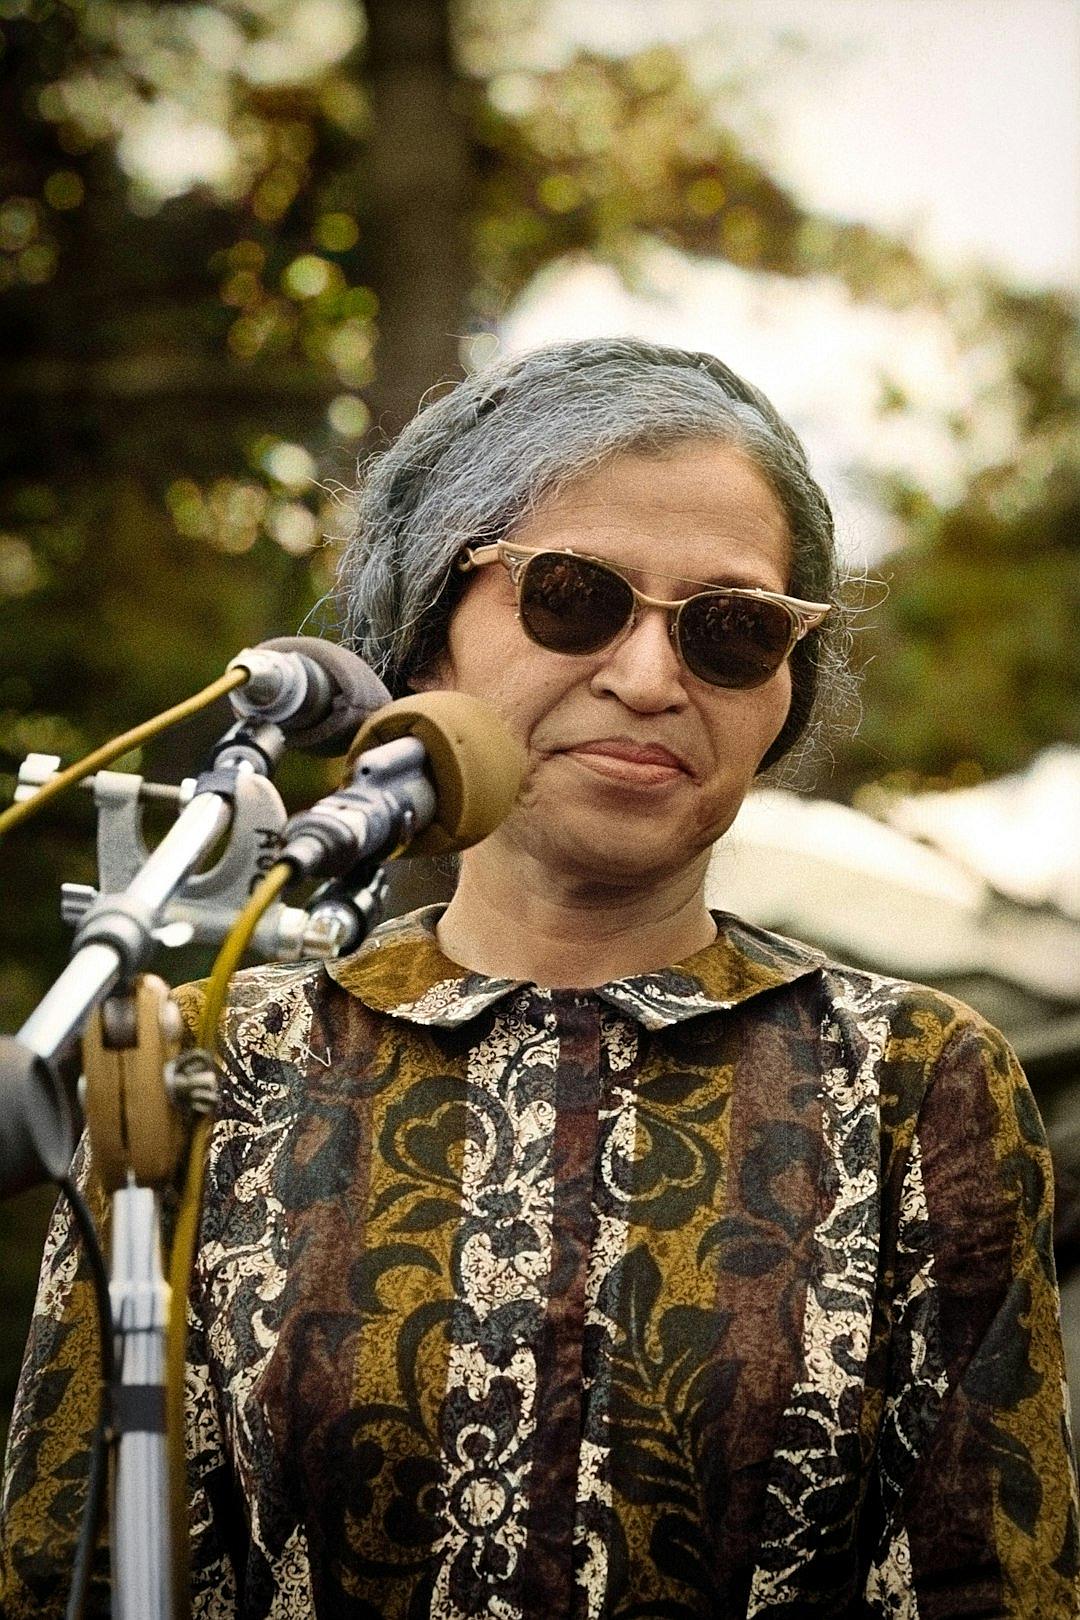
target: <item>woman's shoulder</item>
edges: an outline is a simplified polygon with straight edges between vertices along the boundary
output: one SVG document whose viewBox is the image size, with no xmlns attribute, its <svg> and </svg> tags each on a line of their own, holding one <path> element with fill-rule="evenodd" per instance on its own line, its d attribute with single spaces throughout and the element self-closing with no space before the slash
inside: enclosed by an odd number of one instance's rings
<svg viewBox="0 0 1080 1620">
<path fill-rule="evenodd" d="M 967 1077 L 994 1079 L 1010 1086 L 1026 1085 L 1018 1062 L 1005 1036 L 980 1012 L 949 990 L 832 957 L 818 947 L 722 912 L 717 918 L 728 947 L 761 961 L 783 964 L 793 992 L 808 1002 L 826 1040 L 833 1039 L 851 1062 L 889 1066 L 896 1071 L 943 1083 Z"/>
<path fill-rule="evenodd" d="M 288 1045 L 291 1026 L 306 1010 L 310 1011 L 329 984 L 320 961 L 304 960 L 299 962 L 259 964 L 236 972 L 230 979 L 221 1018 L 219 1040 L 226 1045 L 273 1042 L 277 1047 Z M 171 994 L 181 1013 L 191 1043 L 198 1040 L 210 980 L 196 980 L 175 987 Z"/>
<path fill-rule="evenodd" d="M 732 913 L 712 910 L 718 925 L 718 945 L 754 960 L 786 966 L 788 980 L 815 978 L 828 1005 L 873 1007 L 883 1014 L 892 1009 L 909 1016 L 919 1009 L 939 1009 L 943 1017 L 997 1034 L 992 1025 L 975 1009 L 946 990 L 896 974 L 890 974 L 868 964 L 844 960 L 807 941 L 758 924 Z"/>
<path fill-rule="evenodd" d="M 310 993 L 322 972 L 322 962 L 312 959 L 305 959 L 297 962 L 281 963 L 263 963 L 239 970 L 230 977 L 223 1019 L 227 1025 L 237 1019 L 257 1014 L 260 1009 Z M 205 1004 L 209 979 L 189 981 L 172 989 L 171 996 L 178 1006 L 188 1029 L 194 1034 L 198 1028 Z"/>
<path fill-rule="evenodd" d="M 257 965 L 238 971 L 230 980 L 215 1043 L 220 1095 L 219 1118 L 231 1118 L 259 1128 L 293 1113 L 308 1088 L 316 1054 L 326 1046 L 321 1033 L 334 1018 L 331 1003 L 341 994 L 320 961 L 309 959 L 294 963 Z M 185 1045 L 201 1045 L 201 1024 L 209 980 L 185 982 L 171 991 L 185 1024 Z"/>
</svg>

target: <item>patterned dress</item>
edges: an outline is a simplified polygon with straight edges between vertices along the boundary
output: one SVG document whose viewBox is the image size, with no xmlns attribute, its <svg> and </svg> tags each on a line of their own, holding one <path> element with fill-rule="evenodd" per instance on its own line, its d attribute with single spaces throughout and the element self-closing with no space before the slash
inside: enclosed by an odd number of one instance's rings
<svg viewBox="0 0 1080 1620">
<path fill-rule="evenodd" d="M 237 976 L 227 1022 L 225 1098 L 214 1134 L 191 1311 L 188 1422 L 194 1615 L 204 1620 L 291 1620 L 295 1617 L 688 1620 L 733 1616 L 1052 1617 L 1080 1615 L 1077 1515 L 1052 1256 L 1050 1165 L 1034 1100 L 1004 1040 L 969 1010 L 936 992 L 831 964 L 809 949 L 720 914 L 718 941 L 676 967 L 580 992 L 466 974 L 438 950 L 434 908 L 380 928 L 359 953 L 337 964 L 257 968 Z M 71 1232 L 59 1213 L 50 1236 L 7 1460 L 3 1566 L 8 1620 L 61 1614 L 96 1396 L 92 1309 Z M 197 1015 L 198 987 L 178 993 L 190 1019 Z"/>
</svg>

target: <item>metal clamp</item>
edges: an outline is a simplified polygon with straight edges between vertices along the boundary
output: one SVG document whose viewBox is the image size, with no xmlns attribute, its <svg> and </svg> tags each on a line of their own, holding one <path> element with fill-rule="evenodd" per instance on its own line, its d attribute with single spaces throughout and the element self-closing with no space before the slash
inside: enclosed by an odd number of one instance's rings
<svg viewBox="0 0 1080 1620">
<path fill-rule="evenodd" d="M 188 1116 L 203 1117 L 216 1111 L 220 1097 L 217 1069 L 212 1055 L 204 1049 L 196 1047 L 184 1051 L 164 1065 L 164 1082 L 171 1101 Z"/>
<path fill-rule="evenodd" d="M 278 859 L 287 813 L 275 786 L 258 771 L 240 771 L 233 779 L 233 801 L 227 848 L 212 869 L 190 876 L 160 910 L 151 937 L 170 948 L 192 943 L 214 945 L 222 941 L 256 884 Z M 182 805 L 190 800 L 198 779 L 188 778 L 178 788 L 148 782 L 132 773 L 101 771 L 82 785 L 93 790 L 98 812 L 97 845 L 99 885 L 64 883 L 61 889 L 62 920 L 79 930 L 93 911 L 100 937 L 121 953 L 129 977 L 140 967 L 144 953 L 135 949 L 139 923 L 145 931 L 147 920 L 142 914 L 128 918 L 123 907 L 107 899 L 126 890 L 150 857 L 142 830 L 144 801 L 162 799 Z M 347 879 L 318 892 L 307 908 L 275 902 L 261 919 L 251 944 L 267 960 L 329 959 L 358 945 L 379 917 L 382 895 L 376 878 L 354 889 Z M 18 796 L 28 797 L 55 774 L 60 762 L 56 756 L 30 754 L 20 768 Z"/>
<path fill-rule="evenodd" d="M 191 943 L 216 944 L 223 939 L 256 884 L 277 859 L 287 812 L 271 780 L 253 771 L 239 773 L 234 780 L 234 799 L 227 848 L 210 870 L 190 876 L 165 905 L 154 932 L 160 942 L 172 945 Z M 103 897 L 126 890 L 149 856 L 142 829 L 143 778 L 132 774 L 102 771 L 94 777 L 94 795 L 98 810 L 97 846 L 99 886 L 63 884 L 62 914 L 66 922 L 78 926 L 92 909 L 104 910 Z M 278 902 L 263 916 L 253 942 L 255 949 L 270 959 L 296 960 L 305 954 L 319 954 L 318 939 L 307 942 L 309 923 L 307 911 Z"/>
</svg>

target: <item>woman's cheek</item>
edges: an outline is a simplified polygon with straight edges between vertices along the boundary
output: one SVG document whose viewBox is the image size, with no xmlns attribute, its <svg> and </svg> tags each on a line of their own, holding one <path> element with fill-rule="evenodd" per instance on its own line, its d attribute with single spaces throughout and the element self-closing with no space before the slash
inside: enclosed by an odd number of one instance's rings
<svg viewBox="0 0 1080 1620">
<path fill-rule="evenodd" d="M 789 713 L 792 695 L 792 684 L 789 664 L 785 663 L 772 679 L 756 690 L 761 699 L 761 706 L 756 716 L 755 736 L 756 758 L 753 762 L 753 775 L 757 769 L 761 760 L 780 734 Z"/>
</svg>

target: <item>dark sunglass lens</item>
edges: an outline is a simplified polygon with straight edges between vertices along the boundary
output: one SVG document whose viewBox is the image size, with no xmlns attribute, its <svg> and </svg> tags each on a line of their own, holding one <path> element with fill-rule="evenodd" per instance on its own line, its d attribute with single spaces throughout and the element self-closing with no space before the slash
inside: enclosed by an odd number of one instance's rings
<svg viewBox="0 0 1080 1620">
<path fill-rule="evenodd" d="M 684 660 L 693 673 L 709 683 L 725 687 L 746 688 L 761 684 L 779 668 L 789 648 L 792 621 L 785 609 L 778 604 L 747 597 L 709 593 L 690 598 L 680 611 L 678 623 L 679 646 Z"/>
<path fill-rule="evenodd" d="M 529 560 L 523 572 L 520 594 L 520 613 L 523 624 L 533 639 L 545 648 L 562 653 L 578 654 L 596 651 L 613 639 L 627 622 L 633 610 L 633 595 L 627 583 L 611 570 L 590 561 L 564 553 L 544 553 Z"/>
</svg>

